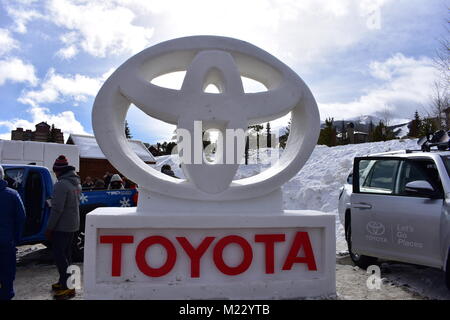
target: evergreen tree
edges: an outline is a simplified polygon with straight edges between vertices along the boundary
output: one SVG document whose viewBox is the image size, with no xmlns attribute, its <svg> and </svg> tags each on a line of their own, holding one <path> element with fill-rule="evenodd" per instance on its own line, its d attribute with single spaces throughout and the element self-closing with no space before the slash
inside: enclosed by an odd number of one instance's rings
<svg viewBox="0 0 450 320">
<path fill-rule="evenodd" d="M 344 145 L 348 143 L 346 135 L 347 134 L 345 126 L 345 120 L 342 120 L 341 135 L 341 144 Z"/>
<path fill-rule="evenodd" d="M 373 142 L 392 140 L 396 138 L 395 135 L 390 128 L 386 126 L 383 121 L 380 121 L 378 125 L 374 128 L 373 133 Z"/>
<path fill-rule="evenodd" d="M 415 138 L 420 137 L 423 135 L 421 133 L 423 132 L 422 127 L 423 126 L 422 121 L 420 118 L 418 111 L 416 111 L 414 115 L 414 121 L 413 119 L 409 127 L 409 136 Z"/>
<path fill-rule="evenodd" d="M 321 130 L 318 142 L 319 145 L 326 145 L 330 147 L 335 146 L 336 146 L 336 130 L 333 125 L 334 120 L 335 119 L 331 118 L 330 119 L 326 119 L 325 124 L 325 128 Z"/>
<path fill-rule="evenodd" d="M 269 121 L 266 125 L 267 144 L 267 148 L 271 148 L 272 147 L 272 143 L 271 138 L 272 137 L 271 132 L 271 128 L 270 123 Z"/>
<path fill-rule="evenodd" d="M 368 133 L 368 142 L 370 142 L 374 141 L 374 125 L 372 119 L 369 124 Z"/>
<path fill-rule="evenodd" d="M 245 151 L 245 165 L 248 165 L 249 153 L 249 137 L 247 134 L 246 138 Z"/>
<path fill-rule="evenodd" d="M 252 129 L 256 132 L 257 142 L 257 149 L 258 151 L 260 146 L 259 139 L 260 135 L 260 131 L 264 129 L 264 127 L 263 126 L 258 124 L 259 125 L 255 125 L 248 127 Z"/>
<path fill-rule="evenodd" d="M 125 119 L 125 134 L 127 139 L 132 139 L 133 136 L 132 135 L 127 121 Z"/>
<path fill-rule="evenodd" d="M 385 126 L 383 122 L 381 120 L 377 126 L 375 126 L 373 133 L 373 142 L 385 141 Z"/>
<path fill-rule="evenodd" d="M 435 119 L 431 118 L 427 118 L 422 121 L 422 125 L 420 129 L 421 129 L 419 133 L 419 137 L 427 136 L 434 133 L 438 130 L 438 127 L 435 121 Z"/>
</svg>

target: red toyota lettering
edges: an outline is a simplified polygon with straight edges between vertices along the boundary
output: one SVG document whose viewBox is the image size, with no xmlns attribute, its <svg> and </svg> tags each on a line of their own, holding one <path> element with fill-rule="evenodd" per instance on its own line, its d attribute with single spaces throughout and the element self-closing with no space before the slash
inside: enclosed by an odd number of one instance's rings
<svg viewBox="0 0 450 320">
<path fill-rule="evenodd" d="M 237 275 L 242 273 L 246 271 L 250 266 L 252 262 L 253 256 L 252 248 L 248 242 L 243 238 L 239 236 L 234 235 L 225 237 L 218 241 L 215 247 L 214 246 L 213 258 L 217 268 L 223 273 L 227 275 Z M 243 252 L 243 257 L 242 261 L 239 265 L 235 267 L 231 267 L 226 264 L 223 258 L 223 251 L 226 246 L 232 243 L 236 243 L 242 248 Z"/>
<path fill-rule="evenodd" d="M 152 236 L 146 238 L 140 242 L 136 250 L 136 254 L 135 258 L 138 267 L 141 272 L 150 277 L 160 277 L 165 275 L 171 271 L 175 264 L 177 256 L 176 250 L 174 246 L 170 240 L 164 237 L 160 236 Z M 148 264 L 145 256 L 148 248 L 156 244 L 162 245 L 165 249 L 167 253 L 167 258 L 165 263 L 161 267 L 157 268 L 153 268 Z"/>
<path fill-rule="evenodd" d="M 284 242 L 285 240 L 285 235 L 283 234 L 268 234 L 264 235 L 255 235 L 255 242 L 260 242 L 265 244 L 265 269 L 266 274 L 273 274 L 274 272 L 274 259 L 275 243 L 278 242 Z"/>
<path fill-rule="evenodd" d="M 191 278 L 198 278 L 200 275 L 200 262 L 201 258 L 209 247 L 212 242 L 216 237 L 206 237 L 196 249 L 192 246 L 190 242 L 184 237 L 178 237 L 176 238 L 186 253 L 189 257 L 191 261 Z"/>
<path fill-rule="evenodd" d="M 308 267 L 308 270 L 313 271 L 317 270 L 315 259 L 310 240 L 309 236 L 307 232 L 297 232 L 294 240 L 290 250 L 283 267 L 283 270 L 291 270 L 294 263 L 306 263 Z M 299 250 L 303 247 L 305 255 L 304 257 L 298 257 Z"/>
<path fill-rule="evenodd" d="M 122 250 L 122 244 L 130 244 L 134 242 L 134 236 L 112 235 L 108 236 L 100 236 L 100 243 L 104 244 L 108 243 L 112 244 L 112 270 L 111 272 L 113 277 L 119 277 L 121 274 Z"/>
</svg>

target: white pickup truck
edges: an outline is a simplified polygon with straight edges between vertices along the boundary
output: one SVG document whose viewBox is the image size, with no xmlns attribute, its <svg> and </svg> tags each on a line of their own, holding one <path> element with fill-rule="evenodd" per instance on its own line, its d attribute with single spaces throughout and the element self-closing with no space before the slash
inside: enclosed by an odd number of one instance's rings
<svg viewBox="0 0 450 320">
<path fill-rule="evenodd" d="M 446 285 L 450 290 L 450 177 L 450 151 L 417 152 L 413 151 L 400 151 L 355 158 L 353 171 L 341 191 L 339 198 L 339 212 L 340 220 L 344 227 L 350 255 L 354 263 L 363 268 L 375 263 L 378 258 L 434 267 L 446 271 Z"/>
</svg>

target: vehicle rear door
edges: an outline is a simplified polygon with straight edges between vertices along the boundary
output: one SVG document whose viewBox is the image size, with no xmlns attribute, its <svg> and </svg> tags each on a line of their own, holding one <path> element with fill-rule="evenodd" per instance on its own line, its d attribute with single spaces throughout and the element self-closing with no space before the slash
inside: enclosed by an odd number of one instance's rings
<svg viewBox="0 0 450 320">
<path fill-rule="evenodd" d="M 389 256 L 392 249 L 391 225 L 390 220 L 391 213 L 395 210 L 395 205 L 392 197 L 394 193 L 396 179 L 400 165 L 401 159 L 382 157 L 384 158 L 369 158 L 355 159 L 355 163 L 353 181 L 353 192 L 350 199 L 351 205 L 351 219 L 352 249 L 357 253 L 372 256 L 381 257 L 385 257 Z"/>
</svg>

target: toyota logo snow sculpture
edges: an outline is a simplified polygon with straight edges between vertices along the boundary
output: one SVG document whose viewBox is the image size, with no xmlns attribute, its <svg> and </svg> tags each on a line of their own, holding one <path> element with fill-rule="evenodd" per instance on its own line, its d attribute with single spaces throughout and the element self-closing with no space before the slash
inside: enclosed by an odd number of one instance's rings
<svg viewBox="0 0 450 320">
<path fill-rule="evenodd" d="M 335 294 L 335 214 L 309 210 L 283 210 L 282 184 L 298 173 L 315 147 L 319 133 L 319 115 L 316 103 L 308 87 L 290 68 L 266 52 L 248 43 L 230 38 L 210 36 L 197 36 L 168 41 L 147 49 L 129 59 L 110 76 L 98 93 L 93 108 L 93 126 L 97 140 L 103 152 L 117 169 L 139 185 L 139 208 L 98 208 L 87 215 L 85 224 L 84 297 L 88 299 L 270 299 L 313 297 Z M 155 170 L 139 159 L 130 147 L 124 133 L 125 118 L 131 102 L 151 117 L 176 125 L 178 135 L 190 142 L 190 146 L 178 150 L 186 179 L 176 179 Z M 233 181 L 239 162 L 237 142 L 245 140 L 243 136 L 227 136 L 227 132 L 244 132 L 250 125 L 278 118 L 290 112 L 292 116 L 290 136 L 287 146 L 278 162 L 264 172 L 249 178 Z M 198 130 L 199 122 L 203 129 L 219 129 L 225 140 L 214 164 L 203 161 L 202 130 Z M 186 74 L 180 90 L 162 88 L 150 82 L 163 74 L 184 70 Z M 241 76 L 263 83 L 268 91 L 253 93 L 244 92 Z M 214 84 L 220 89 L 218 94 L 204 92 L 208 84 Z"/>
<path fill-rule="evenodd" d="M 132 57 L 117 69 L 104 84 L 96 97 L 93 109 L 93 126 L 97 140 L 103 152 L 117 169 L 139 185 L 140 189 L 180 199 L 210 201 L 239 200 L 262 197 L 277 189 L 297 173 L 308 159 L 318 139 L 320 123 L 318 109 L 314 98 L 307 86 L 294 71 L 270 54 L 246 42 L 230 38 L 211 36 L 194 36 L 167 41 L 149 48 Z M 202 121 L 203 128 L 232 129 L 247 129 L 249 125 L 274 120 L 292 111 L 292 121 L 289 141 L 286 149 L 278 163 L 263 173 L 246 179 L 232 181 L 238 167 L 238 162 L 213 165 L 203 162 L 182 165 L 187 180 L 179 180 L 163 174 L 151 168 L 138 158 L 128 145 L 124 132 L 124 122 L 131 102 L 150 116 L 187 130 L 194 140 L 194 121 Z M 181 90 L 174 90 L 157 86 L 150 81 L 163 74 L 185 70 L 186 74 Z M 259 81 L 267 87 L 267 91 L 255 93 L 244 93 L 241 75 Z M 220 89 L 220 94 L 205 93 L 203 88 L 212 83 Z M 197 151 L 193 140 L 192 154 Z M 224 150 L 228 145 L 225 136 Z"/>
</svg>

